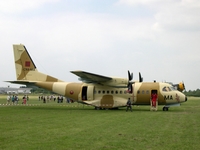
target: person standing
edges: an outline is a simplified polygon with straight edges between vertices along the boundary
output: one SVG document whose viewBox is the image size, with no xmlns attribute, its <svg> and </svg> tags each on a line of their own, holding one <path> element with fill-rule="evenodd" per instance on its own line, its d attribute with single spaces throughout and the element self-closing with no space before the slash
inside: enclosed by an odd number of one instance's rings
<svg viewBox="0 0 200 150">
<path fill-rule="evenodd" d="M 128 111 L 129 107 L 131 112 L 132 112 L 132 106 L 130 98 L 129 97 L 126 105 L 127 107 L 126 111 Z"/>
<path fill-rule="evenodd" d="M 7 104 L 5 105 L 10 105 L 11 96 L 9 94 L 7 97 Z"/>
<path fill-rule="evenodd" d="M 46 98 L 47 97 L 43 96 L 43 103 L 46 103 Z"/>
<path fill-rule="evenodd" d="M 24 95 L 22 99 L 23 99 L 23 100 L 22 104 L 26 104 L 27 100 L 26 99 L 26 95 Z"/>
<path fill-rule="evenodd" d="M 17 95 L 15 95 L 15 104 L 17 105 L 18 104 L 18 100 L 19 100 Z"/>
<path fill-rule="evenodd" d="M 29 99 L 29 96 L 27 94 L 26 98 L 28 102 Z"/>
<path fill-rule="evenodd" d="M 157 104 L 158 98 L 157 91 L 152 91 L 150 102 L 151 104 L 150 110 L 158 111 L 157 110 Z"/>
<path fill-rule="evenodd" d="M 12 103 L 14 106 L 15 102 L 15 96 L 13 94 L 12 99 Z"/>
<path fill-rule="evenodd" d="M 156 108 L 157 95 L 156 92 L 153 92 L 151 96 L 152 104 L 153 107 Z"/>
</svg>

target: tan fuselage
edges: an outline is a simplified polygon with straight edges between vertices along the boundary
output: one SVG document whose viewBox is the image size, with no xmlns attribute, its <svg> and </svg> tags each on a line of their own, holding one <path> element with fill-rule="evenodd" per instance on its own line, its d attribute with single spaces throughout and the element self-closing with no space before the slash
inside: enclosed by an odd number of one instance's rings
<svg viewBox="0 0 200 150">
<path fill-rule="evenodd" d="M 80 83 L 60 82 L 37 82 L 36 85 L 43 88 L 65 96 L 75 101 L 84 103 L 92 105 L 98 107 L 107 108 L 111 108 L 125 106 L 128 98 L 131 98 L 132 104 L 137 105 L 150 105 L 151 94 L 152 90 L 157 91 L 158 97 L 158 104 L 160 105 L 173 104 L 180 103 L 185 101 L 185 95 L 180 92 L 176 90 L 172 91 L 162 91 L 163 87 L 167 86 L 171 86 L 169 84 L 165 83 L 150 82 L 136 83 L 132 84 L 133 88 L 133 92 L 131 93 L 127 92 L 127 88 L 121 88 L 106 86 L 104 86 L 96 84 Z"/>
</svg>

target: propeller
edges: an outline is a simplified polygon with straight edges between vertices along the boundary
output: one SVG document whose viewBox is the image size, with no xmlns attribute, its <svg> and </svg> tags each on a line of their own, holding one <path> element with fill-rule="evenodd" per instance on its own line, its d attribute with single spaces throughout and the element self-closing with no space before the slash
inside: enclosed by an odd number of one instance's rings
<svg viewBox="0 0 200 150">
<path fill-rule="evenodd" d="M 178 86 L 178 90 L 182 92 L 182 91 L 187 89 L 185 89 L 185 85 L 183 81 L 179 83 Z"/>
<path fill-rule="evenodd" d="M 127 88 L 128 86 L 128 92 L 131 93 L 132 91 L 132 84 L 135 83 L 130 81 L 133 79 L 133 73 L 130 73 L 129 69 L 128 72 L 128 83 Z M 142 78 L 140 71 L 139 73 L 139 82 L 143 82 L 143 76 Z"/>
<path fill-rule="evenodd" d="M 177 90 L 181 92 L 185 90 L 186 90 L 184 82 L 183 81 L 177 84 L 173 84 L 171 83 Z"/>
<path fill-rule="evenodd" d="M 140 71 L 139 73 L 139 82 L 143 82 L 143 76 L 142 78 Z"/>
</svg>

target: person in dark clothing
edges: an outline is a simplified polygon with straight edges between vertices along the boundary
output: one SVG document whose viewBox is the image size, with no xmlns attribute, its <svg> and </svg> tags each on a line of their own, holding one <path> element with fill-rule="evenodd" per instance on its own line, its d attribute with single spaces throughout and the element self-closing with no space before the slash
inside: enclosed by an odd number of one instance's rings
<svg viewBox="0 0 200 150">
<path fill-rule="evenodd" d="M 127 107 L 126 111 L 128 111 L 129 107 L 131 112 L 132 112 L 132 107 L 130 98 L 129 97 L 126 105 Z"/>
<path fill-rule="evenodd" d="M 43 98 L 43 103 L 46 103 L 46 99 L 44 95 Z"/>
</svg>

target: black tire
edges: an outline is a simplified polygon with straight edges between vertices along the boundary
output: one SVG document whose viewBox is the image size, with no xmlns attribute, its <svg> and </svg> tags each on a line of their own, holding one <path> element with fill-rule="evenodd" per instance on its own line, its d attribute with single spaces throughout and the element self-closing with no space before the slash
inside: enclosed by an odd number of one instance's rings
<svg viewBox="0 0 200 150">
<path fill-rule="evenodd" d="M 168 111 L 168 107 L 163 107 L 163 111 Z"/>
</svg>

